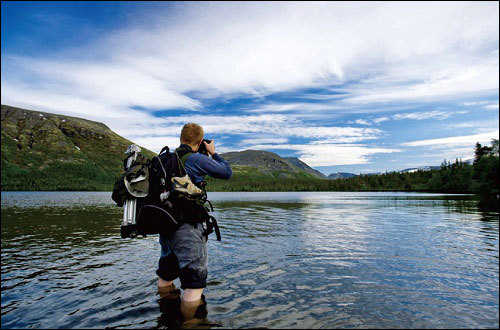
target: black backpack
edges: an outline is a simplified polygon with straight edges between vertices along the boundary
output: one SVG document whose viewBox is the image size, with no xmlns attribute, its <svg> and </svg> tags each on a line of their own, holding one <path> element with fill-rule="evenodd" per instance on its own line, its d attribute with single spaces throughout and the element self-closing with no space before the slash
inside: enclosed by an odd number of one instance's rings
<svg viewBox="0 0 500 330">
<path fill-rule="evenodd" d="M 132 150 L 124 160 L 124 171 L 114 184 L 112 198 L 118 206 L 124 207 L 124 217 L 121 229 L 122 238 L 142 235 L 174 232 L 180 224 L 179 218 L 174 215 L 173 204 L 169 201 L 162 201 L 162 197 L 166 196 L 171 189 L 171 177 L 176 175 L 179 171 L 177 157 L 169 151 L 169 147 L 164 147 L 158 155 L 149 160 L 140 153 L 140 148 L 133 149 L 131 145 L 127 151 Z"/>
<path fill-rule="evenodd" d="M 150 160 L 142 156 L 139 147 L 135 155 L 130 154 L 124 161 L 124 172 L 115 183 L 112 196 L 117 205 L 124 207 L 124 221 L 121 227 L 121 238 L 152 234 L 167 234 L 173 232 L 183 223 L 194 223 L 205 222 L 208 234 L 215 230 L 219 241 L 220 235 L 215 218 L 208 213 L 211 210 L 205 207 L 203 203 L 208 202 L 213 212 L 212 204 L 206 199 L 206 192 L 203 185 L 204 196 L 196 200 L 190 199 L 181 194 L 177 194 L 173 187 L 172 178 L 186 174 L 177 152 L 171 153 L 168 147 L 164 147 L 159 154 Z M 133 156 L 133 161 L 128 160 Z M 187 157 L 182 157 L 183 162 Z"/>
</svg>

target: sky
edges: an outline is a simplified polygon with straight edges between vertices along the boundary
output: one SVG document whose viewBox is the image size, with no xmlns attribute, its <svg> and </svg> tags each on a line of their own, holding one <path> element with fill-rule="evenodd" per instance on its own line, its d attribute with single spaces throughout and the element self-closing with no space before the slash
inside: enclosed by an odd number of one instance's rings
<svg viewBox="0 0 500 330">
<path fill-rule="evenodd" d="M 443 160 L 471 159 L 475 142 L 486 144 L 499 135 L 499 2 L 246 2 L 25 2 L 1 1 L 1 103 L 33 110 L 74 116 L 101 122 L 120 135 L 155 152 L 165 146 L 178 147 L 181 127 L 192 121 L 203 126 L 206 138 L 214 139 L 217 151 L 267 150 L 285 157 L 296 157 L 325 174 L 338 172 L 371 173 L 440 165 Z"/>
</svg>

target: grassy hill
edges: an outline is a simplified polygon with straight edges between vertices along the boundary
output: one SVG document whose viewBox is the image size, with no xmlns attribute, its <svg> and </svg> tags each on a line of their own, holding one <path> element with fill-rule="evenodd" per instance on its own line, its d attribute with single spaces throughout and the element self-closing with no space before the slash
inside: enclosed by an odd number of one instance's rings
<svg viewBox="0 0 500 330">
<path fill-rule="evenodd" d="M 317 177 L 320 178 L 326 178 L 326 175 L 325 175 L 321 172 L 312 168 L 298 158 L 294 157 L 284 157 L 284 159 L 294 165 L 308 173 L 312 174 Z"/>
<path fill-rule="evenodd" d="M 209 191 L 270 191 L 311 190 L 311 183 L 315 184 L 319 181 L 324 181 L 320 172 L 317 173 L 306 164 L 294 158 L 283 158 L 272 152 L 257 150 L 244 150 L 246 151 L 224 153 L 220 155 L 231 165 L 233 174 L 230 180 L 223 180 L 207 177 L 207 187 Z"/>
<path fill-rule="evenodd" d="M 126 139 L 113 132 L 104 124 L 79 118 L 17 108 L 1 104 L 1 190 L 111 190 L 116 176 L 121 172 L 125 149 L 133 142 Z M 154 153 L 143 148 L 144 153 L 151 158 Z"/>
<path fill-rule="evenodd" d="M 231 152 L 220 154 L 233 168 L 233 172 L 251 174 L 250 172 L 262 176 L 269 176 L 275 178 L 319 178 L 324 177 L 321 173 L 311 168 L 306 164 L 295 158 L 283 158 L 275 153 L 261 150 L 246 150 L 239 152 Z"/>
<path fill-rule="evenodd" d="M 111 191 L 116 177 L 121 173 L 124 152 L 132 142 L 120 136 L 101 123 L 74 117 L 23 109 L 1 105 L 1 152 L 2 170 L 1 191 L 16 190 L 92 190 Z M 302 169 L 289 160 L 285 159 L 274 153 L 265 151 L 246 150 L 241 152 L 232 152 L 221 155 L 232 165 L 233 175 L 230 181 L 218 180 L 210 180 L 209 190 L 227 191 L 236 189 L 245 190 L 257 183 L 274 186 L 276 182 L 308 180 L 319 177 L 315 172 Z M 144 154 L 151 159 L 155 154 L 143 147 Z M 306 164 L 301 163 L 302 168 L 309 168 Z"/>
<path fill-rule="evenodd" d="M 116 134 L 104 124 L 74 117 L 28 110 L 1 105 L 1 191 L 14 190 L 88 190 L 111 191 L 115 180 L 121 172 L 124 152 L 132 142 Z M 332 180 L 324 177 L 306 164 L 293 158 L 283 158 L 273 152 L 250 150 L 221 154 L 232 165 L 233 175 L 230 180 L 221 180 L 208 178 L 208 191 L 412 191 L 423 191 L 463 193 L 477 192 L 483 195 L 495 197 L 494 202 L 498 204 L 498 140 L 494 140 L 491 147 L 476 145 L 474 164 L 460 162 L 442 164 L 439 169 L 411 171 L 407 173 L 393 172 L 376 175 L 362 175 Z M 154 156 L 153 152 L 143 148 L 143 153 L 150 158 Z"/>
</svg>

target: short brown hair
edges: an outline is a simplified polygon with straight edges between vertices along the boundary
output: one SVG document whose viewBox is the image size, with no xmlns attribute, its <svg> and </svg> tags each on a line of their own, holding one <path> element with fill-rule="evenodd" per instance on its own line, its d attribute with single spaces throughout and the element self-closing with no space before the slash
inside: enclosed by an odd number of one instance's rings
<svg viewBox="0 0 500 330">
<path fill-rule="evenodd" d="M 197 144 L 202 140 L 204 135 L 203 128 L 199 125 L 195 123 L 188 123 L 183 126 L 181 133 L 180 140 L 182 144 L 188 144 L 192 145 Z"/>
</svg>

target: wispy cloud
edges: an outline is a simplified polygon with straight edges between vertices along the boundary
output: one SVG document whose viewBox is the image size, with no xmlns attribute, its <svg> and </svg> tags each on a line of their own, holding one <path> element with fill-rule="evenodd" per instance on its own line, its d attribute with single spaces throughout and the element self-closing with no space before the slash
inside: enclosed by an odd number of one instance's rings
<svg viewBox="0 0 500 330">
<path fill-rule="evenodd" d="M 499 108 L 499 104 L 497 103 L 495 104 L 491 104 L 484 106 L 485 109 L 490 110 L 498 110 Z"/>
<path fill-rule="evenodd" d="M 240 92 L 252 94 L 262 94 L 302 87 L 330 85 L 361 78 L 368 73 L 372 77 L 366 81 L 390 82 L 386 89 L 368 84 L 349 88 L 347 92 L 353 95 L 345 102 L 358 103 L 413 99 L 429 96 L 449 95 L 498 90 L 498 53 L 484 51 L 498 40 L 498 3 L 442 3 L 430 4 L 410 3 L 361 4 L 353 3 L 288 3 L 221 5 L 201 4 L 179 7 L 177 16 L 168 16 L 168 12 L 160 10 L 143 23 L 106 35 L 97 44 L 87 45 L 83 53 L 93 50 L 103 53 L 103 61 L 98 62 L 64 57 L 63 61 L 57 60 L 25 58 L 17 60 L 20 66 L 24 66 L 26 78 L 34 74 L 44 81 L 49 81 L 80 97 L 97 98 L 105 105 L 128 107 L 133 105 L 154 109 L 177 107 L 199 107 L 199 102 L 185 95 L 188 91 L 212 92 L 218 94 Z M 41 85 L 25 81 L 30 89 L 40 89 Z M 13 84 L 10 80 L 2 77 L 2 83 Z M 409 86 L 407 81 L 423 81 Z M 15 65 L 11 58 L 2 62 Z M 455 56 L 458 50 L 462 53 L 461 59 Z M 220 24 L 221 17 L 225 17 L 225 24 Z M 396 88 L 402 81 L 405 86 Z"/>
<path fill-rule="evenodd" d="M 494 120 L 474 120 L 470 121 L 463 122 L 450 123 L 446 126 L 450 129 L 473 129 L 475 134 L 486 133 L 491 132 L 498 128 L 498 122 Z"/>
<path fill-rule="evenodd" d="M 440 120 L 444 120 L 454 115 L 459 114 L 464 114 L 468 111 L 447 111 L 449 112 L 441 111 L 428 111 L 426 112 L 418 112 L 398 113 L 388 116 L 379 117 L 375 118 L 369 118 L 359 119 L 352 121 L 348 121 L 349 124 L 356 124 L 370 126 L 368 125 L 378 124 L 382 122 L 393 120 L 427 120 L 431 119 Z"/>
<path fill-rule="evenodd" d="M 117 131 L 129 137 L 133 140 L 144 143 L 155 151 L 159 151 L 165 141 L 174 141 L 179 136 L 182 126 L 188 122 L 194 122 L 202 124 L 205 134 L 209 137 L 214 134 L 223 135 L 251 136 L 256 138 L 236 139 L 233 144 L 235 146 L 226 150 L 243 150 L 254 144 L 266 145 L 270 148 L 277 143 L 287 143 L 292 137 L 310 140 L 312 144 L 339 143 L 351 143 L 379 139 L 384 133 L 381 129 L 369 128 L 326 126 L 307 126 L 293 118 L 278 114 L 264 114 L 262 115 L 230 116 L 196 115 L 192 116 L 174 116 L 159 118 L 150 118 L 146 120 L 129 123 L 117 124 Z"/>
<path fill-rule="evenodd" d="M 438 145 L 442 146 L 459 145 L 469 145 L 473 146 L 477 142 L 484 143 L 489 142 L 494 138 L 498 138 L 499 134 L 498 130 L 490 132 L 472 135 L 460 136 L 449 137 L 445 138 L 431 139 L 402 143 L 401 146 L 414 146 L 412 147 L 421 146 L 427 146 Z"/>
<path fill-rule="evenodd" d="M 373 122 L 377 124 L 381 123 L 382 122 L 390 120 L 390 118 L 388 117 L 379 117 L 374 119 L 373 118 Z"/>
<path fill-rule="evenodd" d="M 498 96 L 498 21 L 498 2 L 364 3 L 349 2 L 253 3 L 238 2 L 229 4 L 189 3 L 155 8 L 147 13 L 134 13 L 134 19 L 117 30 L 102 33 L 101 37 L 68 49 L 46 50 L 43 56 L 29 57 L 21 53 L 2 56 L 2 103 L 102 121 L 118 133 L 155 151 L 167 144 L 175 144 L 182 125 L 189 121 L 203 124 L 206 134 L 227 134 L 238 138 L 231 144 L 221 145 L 221 151 L 249 144 L 284 149 L 282 144 L 299 153 L 314 166 L 368 163 L 374 154 L 398 152 L 400 148 L 357 145 L 366 141 L 378 142 L 389 133 L 372 127 L 341 127 L 348 119 L 351 124 L 366 126 L 392 120 L 450 119 L 459 112 L 435 110 L 419 111 L 429 102 L 450 102 L 492 110 L 498 109 L 498 103 L 466 104 Z M 406 142 L 405 147 L 430 144 L 442 139 L 421 140 L 415 135 L 415 142 Z M 223 108 L 224 102 L 239 99 L 232 108 Z M 335 120 L 345 114 L 360 116 Z M 288 99 L 282 95 L 288 93 L 293 96 Z M 458 140 L 450 138 L 442 143 Z M 221 105 L 210 108 L 207 104 Z"/>
<path fill-rule="evenodd" d="M 311 166 L 325 166 L 340 165 L 363 164 L 369 163 L 369 156 L 380 153 L 389 153 L 400 152 L 400 149 L 377 148 L 373 148 L 362 145 L 342 144 L 283 144 L 271 145 L 265 144 L 263 145 L 251 145 L 248 149 L 277 150 L 281 149 L 288 150 L 296 150 L 299 154 L 299 158 Z"/>
<path fill-rule="evenodd" d="M 401 101 L 421 101 L 449 100 L 458 96 L 462 97 L 465 95 L 495 95 L 499 87 L 497 76 L 499 72 L 498 52 L 493 52 L 484 58 L 482 63 L 471 63 L 463 67 L 448 67 L 447 69 L 438 71 L 438 74 L 433 74 L 429 72 L 434 72 L 432 67 L 427 68 L 427 73 L 433 76 L 421 75 L 422 82 L 405 86 L 398 84 L 394 84 L 389 87 L 384 87 L 372 86 L 368 89 L 359 87 L 359 91 L 353 91 L 354 96 L 343 101 L 356 104 L 379 103 Z"/>
<path fill-rule="evenodd" d="M 288 139 L 286 138 L 256 138 L 254 139 L 246 139 L 239 141 L 239 145 L 240 145 L 244 148 L 245 148 L 249 145 L 262 144 L 278 144 L 276 143 L 283 144 L 288 143 Z"/>
<path fill-rule="evenodd" d="M 365 120 L 361 119 L 358 119 L 354 121 L 354 123 L 362 125 L 371 125 L 371 123 Z"/>
<path fill-rule="evenodd" d="M 450 112 L 436 111 L 432 111 L 428 112 L 416 112 L 412 113 L 396 114 L 391 117 L 395 120 L 409 119 L 420 120 L 432 119 L 443 120 L 448 118 L 454 114 L 454 113 Z"/>
<path fill-rule="evenodd" d="M 337 105 L 334 103 L 329 102 L 323 103 L 292 102 L 286 103 L 275 103 L 263 105 L 257 108 L 246 110 L 249 112 L 263 113 L 278 112 L 306 112 L 317 111 L 338 110 L 345 109 L 345 107 Z"/>
<path fill-rule="evenodd" d="M 476 101 L 468 102 L 464 102 L 463 105 L 469 107 L 477 107 L 479 106 L 484 109 L 491 110 L 498 110 L 499 108 L 499 106 L 498 101 L 484 100 L 482 101 Z"/>
</svg>

